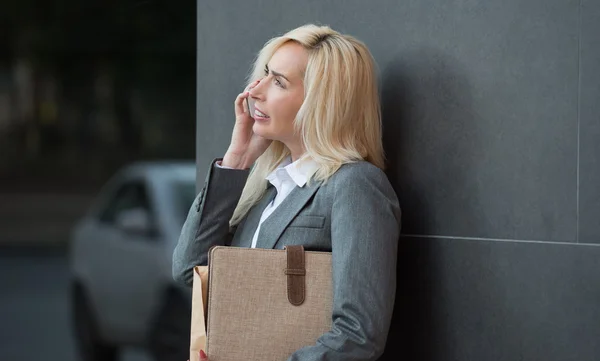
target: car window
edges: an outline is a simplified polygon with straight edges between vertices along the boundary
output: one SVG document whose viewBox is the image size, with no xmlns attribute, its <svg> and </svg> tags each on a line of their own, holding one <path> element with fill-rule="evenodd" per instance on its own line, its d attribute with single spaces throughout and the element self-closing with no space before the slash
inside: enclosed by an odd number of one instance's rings
<svg viewBox="0 0 600 361">
<path fill-rule="evenodd" d="M 141 208 L 147 211 L 151 216 L 152 212 L 151 212 L 149 199 L 145 185 L 141 182 L 132 182 L 123 185 L 115 192 L 105 208 L 100 212 L 100 221 L 113 224 L 117 215 L 121 211 Z"/>
</svg>

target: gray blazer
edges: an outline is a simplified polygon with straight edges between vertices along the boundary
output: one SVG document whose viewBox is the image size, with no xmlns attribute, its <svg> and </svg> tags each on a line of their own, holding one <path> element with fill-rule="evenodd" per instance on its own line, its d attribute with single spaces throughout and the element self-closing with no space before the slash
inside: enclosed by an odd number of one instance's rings
<svg viewBox="0 0 600 361">
<path fill-rule="evenodd" d="M 400 231 L 400 209 L 396 195 L 383 171 L 368 162 L 359 162 L 344 165 L 326 182 L 312 182 L 301 188 L 296 187 L 264 222 L 259 232 L 257 248 L 282 249 L 287 245 L 303 244 L 306 250 L 332 251 L 333 296 L 332 330 L 320 336 L 316 344 L 297 350 L 287 361 L 329 361 L 376 360 L 383 353 L 392 315 L 396 286 L 397 245 Z M 192 204 L 173 255 L 173 275 L 176 280 L 191 286 L 193 266 L 207 264 L 207 252 L 213 245 L 228 245 L 249 248 L 263 210 L 276 195 L 276 189 L 270 184 L 264 197 L 235 228 L 230 230 L 228 223 L 236 206 L 249 173 L 249 170 L 233 170 L 216 167 L 213 161 L 202 190 Z"/>
</svg>

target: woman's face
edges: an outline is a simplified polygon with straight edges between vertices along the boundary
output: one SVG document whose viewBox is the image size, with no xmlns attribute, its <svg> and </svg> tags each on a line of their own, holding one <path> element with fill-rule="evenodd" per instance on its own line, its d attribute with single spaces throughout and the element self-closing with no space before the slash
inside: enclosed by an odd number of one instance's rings
<svg viewBox="0 0 600 361">
<path fill-rule="evenodd" d="M 255 122 L 253 126 L 254 133 L 265 138 L 283 142 L 289 148 L 299 152 L 300 142 L 300 135 L 294 133 L 294 120 L 304 100 L 304 92 L 303 75 L 307 65 L 308 57 L 306 51 L 299 43 L 289 42 L 279 48 L 272 57 L 265 68 L 265 77 L 260 80 L 259 84 L 250 90 L 250 96 L 255 102 L 256 111 L 253 115 Z"/>
</svg>

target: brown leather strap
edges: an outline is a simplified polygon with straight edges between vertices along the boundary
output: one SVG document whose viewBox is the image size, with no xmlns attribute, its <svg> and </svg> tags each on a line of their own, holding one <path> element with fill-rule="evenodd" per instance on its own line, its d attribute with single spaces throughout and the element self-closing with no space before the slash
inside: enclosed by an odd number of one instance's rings
<svg viewBox="0 0 600 361">
<path fill-rule="evenodd" d="M 301 246 L 286 246 L 285 248 L 287 256 L 287 267 L 284 272 L 287 277 L 287 289 L 288 299 L 291 304 L 297 306 L 301 305 L 305 299 L 305 274 L 306 276 L 304 253 L 304 248 Z"/>
</svg>

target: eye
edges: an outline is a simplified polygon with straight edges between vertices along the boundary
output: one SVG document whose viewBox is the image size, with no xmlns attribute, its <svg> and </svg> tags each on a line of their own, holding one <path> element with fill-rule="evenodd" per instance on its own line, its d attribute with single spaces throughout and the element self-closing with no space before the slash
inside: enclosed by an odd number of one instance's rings
<svg viewBox="0 0 600 361">
<path fill-rule="evenodd" d="M 280 80 L 276 78 L 275 81 L 276 85 L 282 88 L 285 88 L 283 84 Z"/>
<path fill-rule="evenodd" d="M 264 70 L 264 74 L 266 77 L 269 73 L 269 70 L 267 66 L 265 66 Z"/>
</svg>

